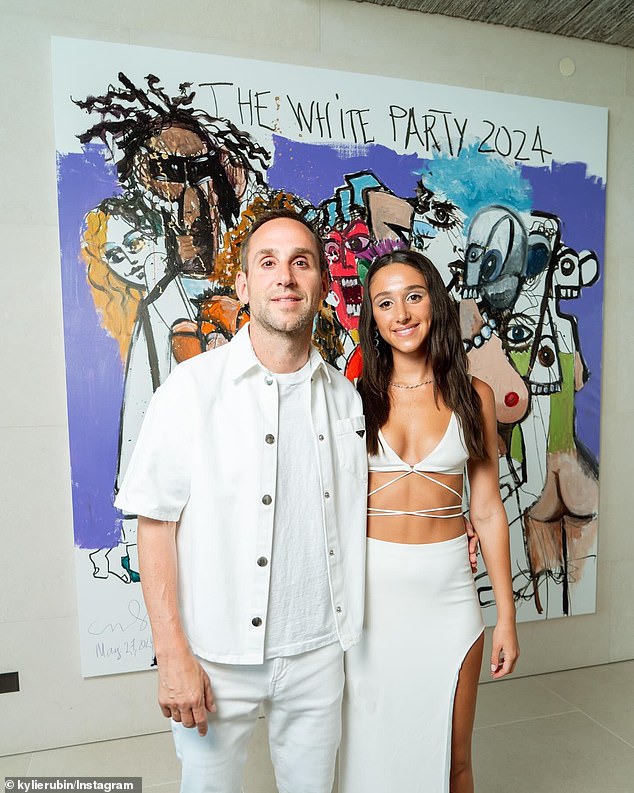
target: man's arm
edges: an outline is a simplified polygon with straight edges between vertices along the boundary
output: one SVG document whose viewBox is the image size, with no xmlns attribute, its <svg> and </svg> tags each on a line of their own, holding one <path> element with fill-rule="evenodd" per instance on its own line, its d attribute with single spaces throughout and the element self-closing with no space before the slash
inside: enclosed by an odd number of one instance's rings
<svg viewBox="0 0 634 793">
<path fill-rule="evenodd" d="M 187 727 L 196 727 L 201 736 L 207 733 L 207 711 L 212 712 L 216 711 L 209 677 L 194 656 L 183 630 L 178 609 L 177 578 L 176 523 L 138 516 L 138 549 L 140 574 L 143 593 L 151 626 L 159 676 L 158 701 L 164 716 L 171 718 Z"/>
</svg>

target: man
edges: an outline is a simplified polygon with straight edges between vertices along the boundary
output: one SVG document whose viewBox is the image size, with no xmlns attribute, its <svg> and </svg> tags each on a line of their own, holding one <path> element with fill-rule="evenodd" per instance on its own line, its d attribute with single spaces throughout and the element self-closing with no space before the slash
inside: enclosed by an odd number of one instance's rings
<svg viewBox="0 0 634 793">
<path fill-rule="evenodd" d="M 182 791 L 239 792 L 247 746 L 261 704 L 267 709 L 271 754 L 279 790 L 283 793 L 330 793 L 340 732 L 340 708 L 343 685 L 343 651 L 357 641 L 362 627 L 367 470 L 361 401 L 354 388 L 311 347 L 312 322 L 328 288 L 327 264 L 319 239 L 305 220 L 283 209 L 261 216 L 254 224 L 242 248 L 242 270 L 235 281 L 239 299 L 250 306 L 251 320 L 229 344 L 180 364 L 153 397 L 122 488 L 115 503 L 122 510 L 139 515 L 139 559 L 143 589 L 153 633 L 159 674 L 159 702 L 164 716 L 171 717 L 176 749 L 183 765 Z"/>
</svg>

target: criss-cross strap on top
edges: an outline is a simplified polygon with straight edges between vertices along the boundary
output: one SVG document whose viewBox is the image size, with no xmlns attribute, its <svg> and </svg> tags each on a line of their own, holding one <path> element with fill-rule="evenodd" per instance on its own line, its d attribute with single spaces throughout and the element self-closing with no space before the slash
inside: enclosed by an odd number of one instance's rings
<svg viewBox="0 0 634 793">
<path fill-rule="evenodd" d="M 399 516 L 408 516 L 447 519 L 462 516 L 462 493 L 432 476 L 433 473 L 463 475 L 468 457 L 468 453 L 457 416 L 452 412 L 448 426 L 443 436 L 431 452 L 423 460 L 411 466 L 399 457 L 379 430 L 379 454 L 369 456 L 369 472 L 374 473 L 397 473 L 395 477 L 369 492 L 369 498 L 411 475 L 419 476 L 454 494 L 459 502 L 453 505 L 414 510 L 405 510 L 368 507 L 368 516 L 384 517 Z"/>
</svg>

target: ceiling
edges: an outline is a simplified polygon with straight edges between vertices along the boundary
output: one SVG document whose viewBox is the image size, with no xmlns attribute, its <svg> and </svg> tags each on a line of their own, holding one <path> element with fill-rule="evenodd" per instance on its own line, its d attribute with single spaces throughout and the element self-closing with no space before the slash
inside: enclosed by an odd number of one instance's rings
<svg viewBox="0 0 634 793">
<path fill-rule="evenodd" d="M 634 48 L 634 0 L 358 0 L 358 2 L 369 2 L 374 4 L 461 18 L 469 20 L 520 28 Z"/>
</svg>

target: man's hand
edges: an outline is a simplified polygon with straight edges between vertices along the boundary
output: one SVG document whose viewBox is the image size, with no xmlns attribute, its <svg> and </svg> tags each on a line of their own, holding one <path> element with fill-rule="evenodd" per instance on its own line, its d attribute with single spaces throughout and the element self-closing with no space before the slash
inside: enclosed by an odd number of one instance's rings
<svg viewBox="0 0 634 793">
<path fill-rule="evenodd" d="M 477 571 L 477 561 L 479 542 L 479 538 L 471 522 L 465 517 L 465 528 L 469 541 L 468 546 L 470 567 L 474 575 Z"/>
<path fill-rule="evenodd" d="M 181 624 L 178 606 L 177 581 L 176 522 L 158 520 L 139 515 L 137 540 L 143 593 L 151 625 L 158 668 L 158 699 L 163 715 L 190 728 L 196 726 L 201 736 L 207 734 L 207 712 L 212 713 L 216 710 L 209 677 L 193 654 Z"/>
<path fill-rule="evenodd" d="M 164 716 L 170 718 L 188 728 L 196 727 L 201 737 L 207 733 L 207 712 L 212 713 L 216 711 L 210 680 L 207 674 L 191 652 L 187 651 L 177 656 L 169 656 L 159 660 L 158 665 L 159 680 L 158 701 Z"/>
</svg>

